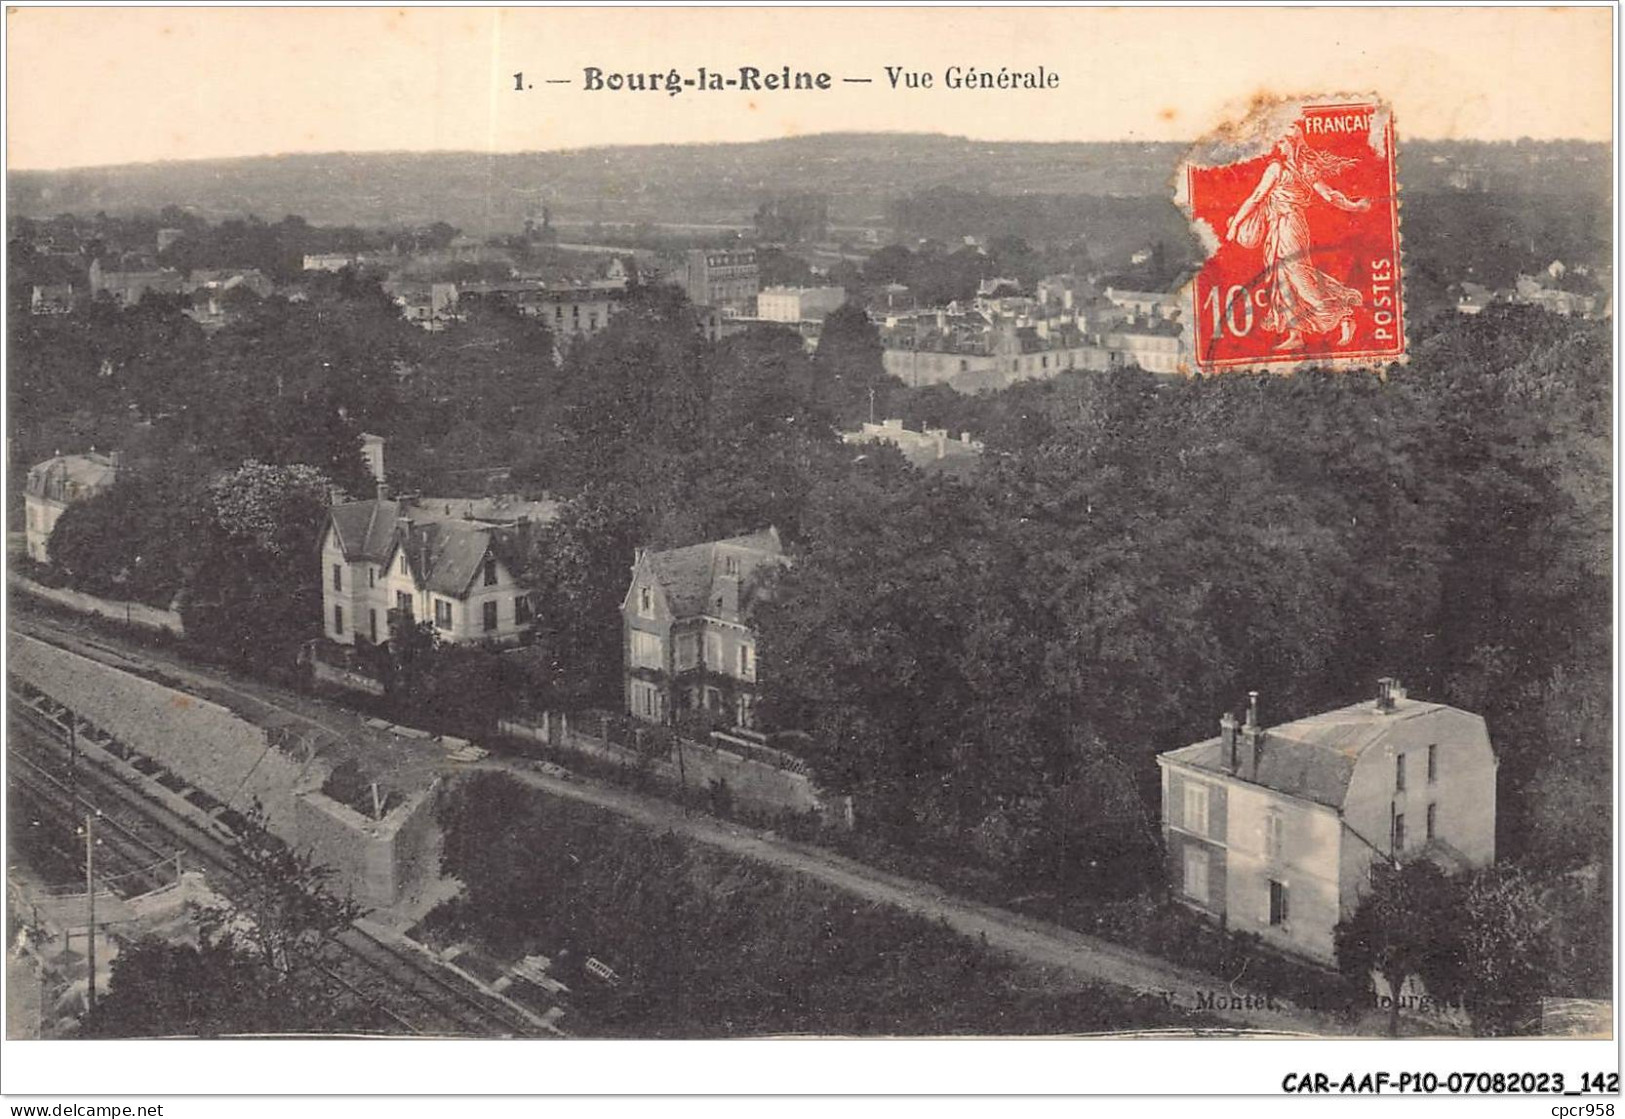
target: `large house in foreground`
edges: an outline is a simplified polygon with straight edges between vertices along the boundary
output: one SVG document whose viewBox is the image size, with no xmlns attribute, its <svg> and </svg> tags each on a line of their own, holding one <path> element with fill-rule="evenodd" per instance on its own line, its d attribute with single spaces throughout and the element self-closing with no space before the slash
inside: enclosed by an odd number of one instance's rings
<svg viewBox="0 0 1625 1119">
<path fill-rule="evenodd" d="M 117 479 L 120 465 L 118 452 L 103 456 L 92 451 L 85 454 L 59 455 L 30 467 L 25 485 L 25 541 L 28 557 L 38 563 L 49 563 L 49 541 L 58 519 L 69 505 L 97 495 L 112 487 Z"/>
<path fill-rule="evenodd" d="M 496 499 L 380 498 L 332 506 L 321 543 L 324 631 L 329 640 L 344 644 L 379 643 L 389 638 L 389 611 L 399 610 L 416 622 L 432 621 L 443 642 L 518 642 L 529 632 L 533 619 L 532 589 L 526 580 L 526 556 L 533 527 L 556 516 L 555 503 Z"/>
<path fill-rule="evenodd" d="M 681 710 L 706 710 L 742 727 L 751 727 L 757 691 L 756 637 L 750 622 L 751 608 L 761 599 L 769 573 L 788 563 L 775 528 L 755 533 L 666 551 L 638 550 L 623 608 L 624 629 L 625 701 L 630 714 L 650 722 L 668 722 Z"/>
<path fill-rule="evenodd" d="M 1373 862 L 1429 857 L 1450 870 L 1486 865 L 1494 861 L 1496 761 L 1482 717 L 1447 706 L 1409 698 L 1397 681 L 1384 679 L 1372 700 L 1265 729 L 1259 722 L 1254 692 L 1243 725 L 1226 712 L 1217 737 L 1161 754 L 1163 825 L 1173 893 L 1179 900 L 1236 930 L 1256 933 L 1271 947 L 1334 965 L 1333 928 L 1357 908 Z"/>
</svg>

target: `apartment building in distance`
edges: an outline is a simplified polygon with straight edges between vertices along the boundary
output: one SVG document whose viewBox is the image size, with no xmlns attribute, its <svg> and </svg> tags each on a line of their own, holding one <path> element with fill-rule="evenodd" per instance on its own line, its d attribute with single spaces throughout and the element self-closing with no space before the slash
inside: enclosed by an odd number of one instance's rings
<svg viewBox="0 0 1625 1119">
<path fill-rule="evenodd" d="M 1256 692 L 1240 725 L 1228 711 L 1221 719 L 1219 736 L 1161 754 L 1163 826 L 1173 894 L 1179 901 L 1235 930 L 1256 933 L 1269 946 L 1327 965 L 1335 964 L 1333 929 L 1357 909 L 1373 863 L 1430 858 L 1450 872 L 1487 865 L 1494 861 L 1497 763 L 1482 716 L 1409 697 L 1396 680 L 1383 679 L 1373 700 L 1266 728 L 1260 723 Z"/>
<path fill-rule="evenodd" d="M 645 721 L 667 723 L 684 710 L 703 710 L 747 729 L 753 725 L 757 688 L 756 637 L 751 625 L 752 608 L 762 599 L 770 572 L 788 563 L 777 530 L 771 527 L 751 534 L 664 551 L 639 549 L 623 605 L 625 700 L 628 712 Z"/>
<path fill-rule="evenodd" d="M 749 315 L 754 311 L 760 286 L 759 270 L 754 249 L 697 249 L 688 251 L 678 277 L 691 303 L 697 306 L 715 307 L 727 313 Z"/>
<path fill-rule="evenodd" d="M 108 294 L 119 306 L 134 306 L 148 293 L 162 295 L 179 295 L 184 291 L 183 277 L 179 271 L 165 268 L 109 269 L 98 258 L 90 264 L 88 274 L 89 287 L 92 297 Z"/>
<path fill-rule="evenodd" d="M 839 286 L 807 287 L 774 286 L 761 289 L 757 298 L 757 318 L 771 322 L 796 323 L 821 320 L 841 306 L 846 301 L 846 290 Z"/>
</svg>

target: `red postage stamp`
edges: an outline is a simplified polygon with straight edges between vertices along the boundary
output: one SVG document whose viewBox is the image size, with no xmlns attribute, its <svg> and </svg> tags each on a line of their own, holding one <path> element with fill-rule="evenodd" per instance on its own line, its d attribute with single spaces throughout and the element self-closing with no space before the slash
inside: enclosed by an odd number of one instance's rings
<svg viewBox="0 0 1625 1119">
<path fill-rule="evenodd" d="M 1405 356 L 1405 330 L 1400 261 L 1399 208 L 1392 113 L 1375 98 L 1278 103 L 1260 107 L 1245 122 L 1199 144 L 1180 171 L 1180 199 L 1208 255 L 1190 287 L 1190 338 L 1196 366 L 1203 371 L 1304 365 L 1381 366 Z"/>
</svg>

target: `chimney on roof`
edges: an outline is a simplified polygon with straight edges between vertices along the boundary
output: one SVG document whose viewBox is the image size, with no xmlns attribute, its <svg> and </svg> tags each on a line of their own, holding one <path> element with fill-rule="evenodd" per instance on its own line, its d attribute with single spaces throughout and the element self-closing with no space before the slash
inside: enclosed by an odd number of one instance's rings
<svg viewBox="0 0 1625 1119">
<path fill-rule="evenodd" d="M 1221 762 L 1232 775 L 1240 770 L 1240 762 L 1238 747 L 1238 724 L 1233 714 L 1229 711 L 1225 711 L 1220 718 Z"/>
<path fill-rule="evenodd" d="M 1259 722 L 1258 713 L 1258 691 L 1248 691 L 1249 700 L 1245 723 L 1240 734 L 1244 744 L 1250 748 L 1251 764 L 1251 776 L 1256 779 L 1264 749 L 1264 731 Z"/>
<path fill-rule="evenodd" d="M 1378 680 L 1378 692 L 1376 708 L 1380 713 L 1389 713 L 1394 710 L 1396 701 L 1406 698 L 1406 694 L 1398 679 L 1391 677 L 1383 677 Z"/>
</svg>

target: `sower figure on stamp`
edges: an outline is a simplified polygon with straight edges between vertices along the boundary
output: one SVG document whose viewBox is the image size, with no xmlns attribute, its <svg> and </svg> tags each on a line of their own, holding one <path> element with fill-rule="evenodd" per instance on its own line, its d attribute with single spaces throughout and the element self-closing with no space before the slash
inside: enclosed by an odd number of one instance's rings
<svg viewBox="0 0 1625 1119">
<path fill-rule="evenodd" d="M 1310 249 L 1310 232 L 1305 212 L 1314 194 L 1346 212 L 1362 212 L 1370 209 L 1370 199 L 1352 200 L 1324 181 L 1355 164 L 1354 160 L 1310 147 L 1296 128 L 1276 145 L 1275 155 L 1255 188 L 1228 223 L 1225 237 L 1248 248 L 1263 246 L 1263 274 L 1268 294 L 1268 308 L 1262 324 L 1265 329 L 1287 335 L 1274 349 L 1284 352 L 1304 347 L 1304 331 L 1321 334 L 1339 330 L 1337 345 L 1346 345 L 1354 335 L 1354 314 L 1362 302 L 1361 293 L 1314 267 Z"/>
</svg>

